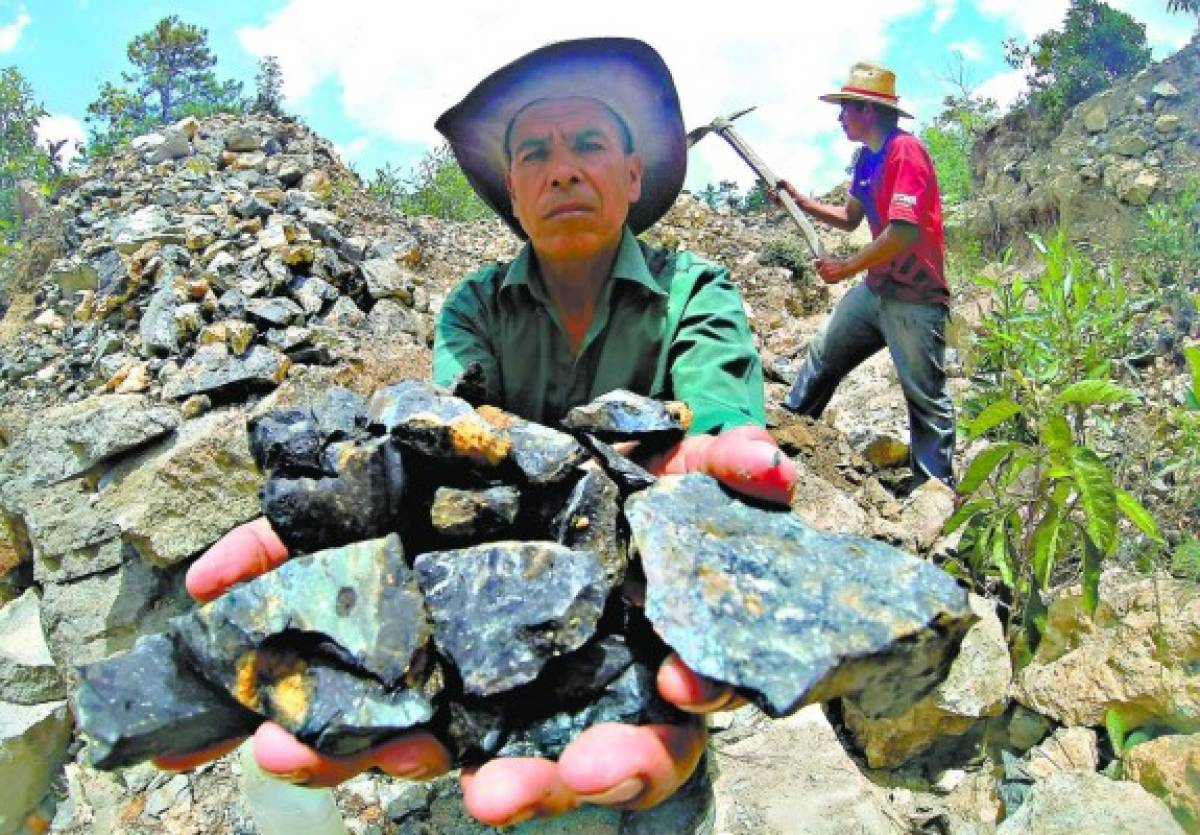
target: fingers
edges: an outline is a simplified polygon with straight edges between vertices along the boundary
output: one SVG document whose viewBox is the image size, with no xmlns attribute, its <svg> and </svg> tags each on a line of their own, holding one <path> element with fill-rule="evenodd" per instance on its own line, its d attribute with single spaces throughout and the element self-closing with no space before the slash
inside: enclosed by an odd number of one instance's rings
<svg viewBox="0 0 1200 835">
<path fill-rule="evenodd" d="M 158 768 L 171 771 L 187 771 L 225 755 L 239 746 L 245 738 L 239 737 L 234 739 L 224 741 L 199 751 L 187 754 L 166 755 L 153 758 L 153 764 Z"/>
<path fill-rule="evenodd" d="M 186 588 L 193 597 L 202 602 L 207 602 L 219 596 L 231 586 L 260 575 L 278 566 L 288 558 L 287 549 L 265 518 L 259 518 L 234 528 L 222 537 L 189 568 L 186 578 Z"/>
<path fill-rule="evenodd" d="M 464 771 L 461 779 L 465 806 L 468 812 L 479 821 L 494 826 L 514 825 L 537 817 L 552 817 L 569 811 L 578 805 L 579 800 L 562 780 L 557 764 L 547 759 L 533 758 L 507 758 L 489 761 L 474 771 Z"/>
<path fill-rule="evenodd" d="M 589 728 L 568 746 L 559 759 L 558 770 L 563 783 L 583 802 L 626 809 L 644 809 L 652 807 L 669 796 L 692 774 L 703 751 L 707 732 L 701 719 L 681 725 L 659 725 L 637 726 L 602 724 Z"/>
<path fill-rule="evenodd" d="M 676 653 L 672 653 L 662 662 L 657 675 L 657 687 L 663 698 L 685 711 L 700 714 L 739 707 L 746 702 L 731 687 L 701 676 L 690 669 Z"/>
<path fill-rule="evenodd" d="M 750 432 L 738 433 L 732 430 L 716 437 L 705 451 L 700 470 L 715 477 L 730 488 L 746 496 L 781 505 L 790 504 L 797 482 L 797 473 L 794 464 L 768 436 L 764 438 Z"/>
<path fill-rule="evenodd" d="M 377 747 L 350 757 L 340 758 L 324 756 L 298 740 L 276 723 L 266 721 L 256 732 L 254 738 L 254 754 L 260 767 L 278 778 L 297 784 L 318 787 L 336 785 L 372 767 L 377 767 L 393 776 L 413 780 L 427 779 L 446 772 L 450 765 L 450 757 L 446 749 L 427 731 L 415 731 Z"/>
</svg>

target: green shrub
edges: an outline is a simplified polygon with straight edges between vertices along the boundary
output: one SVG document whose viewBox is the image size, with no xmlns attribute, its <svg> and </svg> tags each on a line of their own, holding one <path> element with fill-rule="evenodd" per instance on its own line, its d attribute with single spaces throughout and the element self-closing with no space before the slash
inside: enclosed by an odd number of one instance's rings
<svg viewBox="0 0 1200 835">
<path fill-rule="evenodd" d="M 1192 178 L 1171 201 L 1149 205 L 1133 240 L 1133 252 L 1140 259 L 1143 274 L 1154 286 L 1170 285 L 1194 279 L 1200 274 L 1200 178 Z"/>
<path fill-rule="evenodd" d="M 1060 231 L 1047 240 L 1033 239 L 1045 267 L 1037 281 L 976 279 L 993 293 L 994 310 L 968 349 L 979 394 L 964 405 L 968 438 L 987 437 L 993 442 L 970 461 L 957 488 L 966 500 L 946 523 L 948 532 L 965 526 L 961 551 L 965 560 L 955 567 L 979 585 L 998 583 L 1011 601 L 1011 622 L 1023 624 L 1033 644 L 1044 626 L 1043 591 L 1064 573 L 1081 575 L 1087 608 L 1095 610 L 1101 562 L 1116 552 L 1120 537 L 1119 517 L 1123 515 L 1150 539 L 1161 541 L 1154 518 L 1117 480 L 1098 442 L 1108 435 L 1114 413 L 1139 402 L 1136 394 L 1116 383 L 1114 357 L 1124 356 L 1132 342 L 1133 319 L 1121 274 L 1097 269 Z"/>
<path fill-rule="evenodd" d="M 1049 31 L 1039 36 L 1030 45 L 1022 46 L 1010 39 L 1005 44 L 1007 62 L 1014 68 L 1030 66 L 1028 101 L 1036 115 L 1048 126 L 1060 126 L 1069 109 L 1085 99 L 1110 86 L 1115 79 L 1139 70 L 1149 62 L 1152 50 L 1146 45 L 1145 27 L 1128 14 L 1114 9 L 1099 0 L 1071 0 L 1061 29 Z"/>
<path fill-rule="evenodd" d="M 798 277 L 809 270 L 813 257 L 806 243 L 796 236 L 787 236 L 773 239 L 766 242 L 759 256 L 759 263 L 765 266 L 785 267 L 792 272 L 793 277 Z"/>
<path fill-rule="evenodd" d="M 384 206 L 411 215 L 422 215 L 461 221 L 481 219 L 492 215 L 490 208 L 476 195 L 448 145 L 445 144 L 427 153 L 406 177 L 390 163 L 378 169 L 366 188 Z"/>
</svg>

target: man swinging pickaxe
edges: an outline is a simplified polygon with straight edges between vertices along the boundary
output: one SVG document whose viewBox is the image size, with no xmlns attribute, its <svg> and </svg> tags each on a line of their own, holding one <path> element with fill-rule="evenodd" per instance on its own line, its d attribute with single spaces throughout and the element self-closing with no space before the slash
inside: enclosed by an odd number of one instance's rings
<svg viewBox="0 0 1200 835">
<path fill-rule="evenodd" d="M 686 135 L 689 148 L 710 132 L 715 132 L 725 139 L 763 182 L 767 189 L 775 191 L 779 180 L 733 128 L 731 122 L 756 108 L 750 107 L 725 117 L 718 117 L 709 124 L 692 130 Z M 777 197 L 801 231 L 810 250 L 815 258 L 822 260 L 825 256 L 824 249 L 813 227 L 786 189 L 777 192 Z"/>
</svg>

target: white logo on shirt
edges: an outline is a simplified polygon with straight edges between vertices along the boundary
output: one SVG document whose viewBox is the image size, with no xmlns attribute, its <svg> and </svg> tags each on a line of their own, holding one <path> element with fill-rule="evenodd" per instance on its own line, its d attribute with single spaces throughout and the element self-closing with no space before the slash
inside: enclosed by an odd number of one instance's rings
<svg viewBox="0 0 1200 835">
<path fill-rule="evenodd" d="M 900 193 L 894 193 L 892 200 L 893 203 L 912 207 L 916 205 L 917 199 L 915 195 L 912 195 Z"/>
</svg>

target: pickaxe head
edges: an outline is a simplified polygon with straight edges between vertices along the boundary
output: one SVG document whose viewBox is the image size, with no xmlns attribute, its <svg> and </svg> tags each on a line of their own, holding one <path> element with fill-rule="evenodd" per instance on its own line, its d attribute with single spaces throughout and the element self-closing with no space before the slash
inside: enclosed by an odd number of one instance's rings
<svg viewBox="0 0 1200 835">
<path fill-rule="evenodd" d="M 710 123 L 692 130 L 687 135 L 687 144 L 689 148 L 709 133 L 715 131 L 719 131 L 728 127 L 736 119 L 756 109 L 755 105 L 736 112 L 726 117 L 717 117 Z"/>
</svg>

